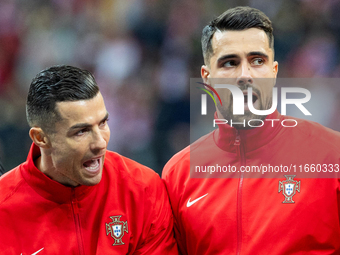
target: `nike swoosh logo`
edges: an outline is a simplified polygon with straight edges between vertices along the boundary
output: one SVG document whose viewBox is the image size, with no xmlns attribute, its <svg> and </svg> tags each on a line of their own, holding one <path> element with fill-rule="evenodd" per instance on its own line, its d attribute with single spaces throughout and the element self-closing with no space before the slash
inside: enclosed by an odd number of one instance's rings
<svg viewBox="0 0 340 255">
<path fill-rule="evenodd" d="M 36 251 L 37 252 L 30 254 L 32 255 L 36 255 L 37 254 L 45 248 L 41 248 L 40 250 Z M 22 254 L 23 253 L 19 254 L 22 255 Z"/>
<path fill-rule="evenodd" d="M 201 199 L 208 195 L 208 193 L 192 201 L 190 201 L 191 199 L 190 197 L 187 203 L 187 207 L 189 207 L 193 205 L 193 204 L 197 202 Z"/>
<path fill-rule="evenodd" d="M 36 255 L 37 254 L 45 248 L 41 248 L 40 250 L 36 251 L 37 252 L 30 254 L 32 255 Z"/>
</svg>

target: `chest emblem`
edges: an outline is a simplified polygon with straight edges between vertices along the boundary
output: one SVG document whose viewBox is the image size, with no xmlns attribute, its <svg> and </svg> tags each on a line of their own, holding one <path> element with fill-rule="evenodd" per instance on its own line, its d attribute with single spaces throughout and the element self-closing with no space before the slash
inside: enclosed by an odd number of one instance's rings
<svg viewBox="0 0 340 255">
<path fill-rule="evenodd" d="M 293 201 L 293 197 L 296 193 L 296 191 L 300 192 L 300 181 L 295 181 L 294 179 L 295 175 L 284 175 L 286 178 L 287 179 L 283 181 L 279 181 L 279 187 L 278 191 L 280 194 L 281 190 L 283 194 L 285 198 L 285 200 L 281 203 L 296 203 Z"/>
<path fill-rule="evenodd" d="M 113 246 L 118 245 L 122 245 L 126 244 L 122 241 L 123 235 L 124 237 L 124 232 L 128 233 L 128 226 L 127 221 L 120 221 L 120 218 L 123 216 L 121 215 L 117 216 L 110 216 L 110 217 L 112 220 L 112 222 L 108 223 L 106 223 L 106 233 L 107 235 L 111 234 L 111 236 L 115 241 L 113 244 Z"/>
</svg>

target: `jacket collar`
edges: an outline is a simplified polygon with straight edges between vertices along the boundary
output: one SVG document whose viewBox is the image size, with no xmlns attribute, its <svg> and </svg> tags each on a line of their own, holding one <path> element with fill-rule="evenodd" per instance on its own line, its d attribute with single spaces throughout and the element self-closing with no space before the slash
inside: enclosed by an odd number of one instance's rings
<svg viewBox="0 0 340 255">
<path fill-rule="evenodd" d="M 65 203 L 70 202 L 74 199 L 80 200 L 87 194 L 97 186 L 87 186 L 83 185 L 76 187 L 68 187 L 58 182 L 51 179 L 40 171 L 34 164 L 34 160 L 38 158 L 41 154 L 40 152 L 40 148 L 33 143 L 31 146 L 27 159 L 28 160 L 24 163 L 28 166 L 21 168 L 21 172 L 26 182 L 39 194 L 43 197 L 49 200 L 59 203 Z"/>
<path fill-rule="evenodd" d="M 218 124 L 218 128 L 214 134 L 214 139 L 217 146 L 223 150 L 231 152 L 235 152 L 235 145 L 239 145 L 241 143 L 246 152 L 249 152 L 261 147 L 271 141 L 277 134 L 282 128 L 281 121 L 282 123 L 283 118 L 276 109 L 275 112 L 267 116 L 263 126 L 247 130 L 238 130 L 228 124 Z M 215 113 L 215 118 L 217 118 L 217 113 Z"/>
</svg>

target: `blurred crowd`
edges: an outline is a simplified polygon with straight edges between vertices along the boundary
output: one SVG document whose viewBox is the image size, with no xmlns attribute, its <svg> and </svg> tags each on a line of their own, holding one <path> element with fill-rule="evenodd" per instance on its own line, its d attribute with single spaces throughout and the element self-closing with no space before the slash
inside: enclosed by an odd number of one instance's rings
<svg viewBox="0 0 340 255">
<path fill-rule="evenodd" d="M 33 77 L 41 70 L 55 64 L 68 64 L 87 69 L 93 73 L 104 96 L 107 108 L 110 114 L 109 121 L 111 132 L 109 148 L 148 166 L 160 173 L 167 160 L 174 154 L 189 144 L 190 118 L 189 86 L 191 78 L 198 78 L 203 61 L 200 42 L 201 31 L 208 21 L 217 16 L 228 8 L 240 5 L 247 5 L 258 8 L 266 13 L 273 22 L 275 41 L 275 57 L 279 64 L 279 77 L 304 78 L 325 77 L 336 80 L 340 75 L 339 49 L 340 41 L 340 1 L 336 0 L 230 0 L 226 1 L 216 0 L 81 0 L 1 0 L 0 5 L 0 159 L 7 171 L 25 160 L 31 143 L 29 138 L 25 115 L 25 102 L 28 88 Z M 332 109 L 330 117 L 325 119 L 322 124 L 338 130 L 339 123 L 335 117 L 340 111 L 340 103 L 336 100 L 340 95 L 340 86 L 326 86 L 314 88 L 332 99 L 330 104 L 316 106 L 320 108 L 328 107 Z"/>
</svg>

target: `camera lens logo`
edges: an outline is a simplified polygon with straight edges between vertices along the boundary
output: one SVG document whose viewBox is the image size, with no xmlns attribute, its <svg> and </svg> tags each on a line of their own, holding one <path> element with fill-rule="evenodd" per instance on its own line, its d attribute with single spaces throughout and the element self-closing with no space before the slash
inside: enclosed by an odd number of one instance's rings
<svg viewBox="0 0 340 255">
<path fill-rule="evenodd" d="M 220 97 L 216 90 L 211 86 L 205 83 L 197 82 L 198 83 L 203 85 L 208 88 L 214 93 L 216 94 L 217 98 L 218 98 L 221 105 L 222 105 L 222 102 Z M 216 101 L 212 93 L 206 89 L 205 88 L 197 87 L 197 88 L 202 90 L 206 92 L 213 100 L 215 104 L 216 107 L 217 105 Z"/>
</svg>

